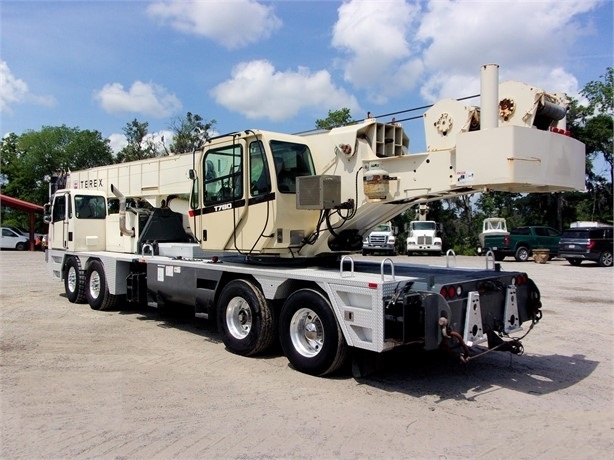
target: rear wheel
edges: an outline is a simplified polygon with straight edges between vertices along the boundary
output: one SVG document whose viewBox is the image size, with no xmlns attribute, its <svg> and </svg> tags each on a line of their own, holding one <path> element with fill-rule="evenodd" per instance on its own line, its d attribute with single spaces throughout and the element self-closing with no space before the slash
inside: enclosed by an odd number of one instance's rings
<svg viewBox="0 0 614 460">
<path fill-rule="evenodd" d="M 578 266 L 582 263 L 582 259 L 574 258 L 568 258 L 566 259 L 571 265 L 576 266 Z"/>
<path fill-rule="evenodd" d="M 64 283 L 66 298 L 72 303 L 85 303 L 85 291 L 84 287 L 85 283 L 85 277 L 81 267 L 80 260 L 75 257 L 69 257 L 66 262 L 64 277 Z"/>
<path fill-rule="evenodd" d="M 529 258 L 530 252 L 528 248 L 524 247 L 520 246 L 522 247 L 517 248 L 515 255 L 515 259 L 520 262 L 524 262 L 528 260 Z"/>
<path fill-rule="evenodd" d="M 91 262 L 87 270 L 85 282 L 85 296 L 91 308 L 95 310 L 109 310 L 116 307 L 119 296 L 114 295 L 110 295 L 105 275 L 103 264 L 100 261 L 96 260 Z"/>
<path fill-rule="evenodd" d="M 248 356 L 263 352 L 271 346 L 275 338 L 275 327 L 273 314 L 262 292 L 250 281 L 237 279 L 230 282 L 223 289 L 218 300 L 217 311 L 217 317 L 218 329 L 222 336 L 223 341 L 228 350 L 239 355 Z"/>
<path fill-rule="evenodd" d="M 613 264 L 613 255 L 611 251 L 605 250 L 607 251 L 602 252 L 598 260 L 598 264 L 603 267 L 611 267 Z"/>
<path fill-rule="evenodd" d="M 331 373 L 340 368 L 346 360 L 348 352 L 348 348 L 329 302 L 320 292 L 310 289 L 302 289 L 290 295 L 283 305 L 280 316 L 280 341 L 285 355 L 296 370 L 312 375 L 323 375 Z"/>
</svg>

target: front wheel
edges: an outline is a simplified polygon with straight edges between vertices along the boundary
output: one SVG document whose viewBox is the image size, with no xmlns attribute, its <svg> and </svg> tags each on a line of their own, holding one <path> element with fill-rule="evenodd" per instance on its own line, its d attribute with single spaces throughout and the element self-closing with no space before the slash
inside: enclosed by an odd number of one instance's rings
<svg viewBox="0 0 614 460">
<path fill-rule="evenodd" d="M 515 255 L 515 259 L 520 262 L 524 262 L 528 260 L 530 255 L 530 252 L 528 248 L 524 247 L 519 247 L 516 251 Z"/>
<path fill-rule="evenodd" d="M 611 251 L 607 251 L 602 252 L 598 260 L 598 264 L 603 267 L 611 267 L 613 264 L 613 255 Z"/>
<path fill-rule="evenodd" d="M 19 251 L 23 251 L 26 250 L 27 246 L 26 243 L 22 242 L 20 242 L 16 244 L 15 249 Z"/>
<path fill-rule="evenodd" d="M 85 299 L 85 291 L 84 287 L 85 283 L 85 277 L 83 273 L 79 259 L 75 257 L 69 257 L 66 262 L 64 277 L 64 283 L 66 298 L 72 303 L 84 303 Z"/>
<path fill-rule="evenodd" d="M 109 310 L 115 308 L 118 300 L 118 296 L 109 294 L 109 291 L 105 275 L 103 264 L 99 260 L 95 260 L 90 263 L 86 273 L 85 286 L 85 296 L 90 307 L 94 310 Z"/>
<path fill-rule="evenodd" d="M 273 313 L 266 300 L 263 293 L 250 281 L 238 279 L 230 282 L 224 287 L 220 295 L 217 306 L 217 317 L 218 329 L 221 333 L 223 342 L 229 351 L 244 356 L 250 356 L 264 351 L 272 345 L 275 338 L 275 327 Z"/>
<path fill-rule="evenodd" d="M 348 348 L 329 302 L 320 292 L 310 289 L 302 289 L 290 295 L 283 305 L 280 316 L 280 342 L 285 355 L 296 370 L 307 374 L 320 376 L 331 373 L 340 368 L 347 358 Z"/>
</svg>

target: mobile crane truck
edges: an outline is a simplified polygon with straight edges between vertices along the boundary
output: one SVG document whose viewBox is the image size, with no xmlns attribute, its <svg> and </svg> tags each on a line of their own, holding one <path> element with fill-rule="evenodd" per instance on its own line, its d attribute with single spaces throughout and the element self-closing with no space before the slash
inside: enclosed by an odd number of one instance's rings
<svg viewBox="0 0 614 460">
<path fill-rule="evenodd" d="M 566 98 L 519 82 L 499 82 L 497 65 L 482 66 L 481 107 L 467 106 L 453 99 L 438 102 L 423 114 L 428 152 L 410 154 L 408 137 L 400 125 L 368 118 L 364 122 L 306 135 L 292 135 L 256 130 L 246 130 L 212 138 L 192 154 L 174 155 L 72 172 L 64 176 L 46 208 L 45 220 L 49 222 L 47 265 L 53 276 L 63 281 L 67 300 L 101 310 L 132 304 L 171 308 L 177 304 L 190 305 L 198 317 L 215 318 L 226 349 L 246 357 L 266 351 L 278 337 L 285 356 L 297 371 L 323 376 L 340 368 L 354 350 L 353 356 L 378 354 L 403 345 L 420 343 L 425 350 L 456 349 L 464 362 L 492 350 L 523 351 L 518 335 L 524 322 L 536 323 L 541 317 L 540 291 L 524 272 L 502 272 L 498 264 L 479 269 L 398 264 L 385 257 L 380 263 L 353 259 L 352 254 L 361 251 L 364 236 L 376 226 L 420 203 L 484 191 L 545 192 L 584 189 L 584 146 L 565 133 Z"/>
</svg>

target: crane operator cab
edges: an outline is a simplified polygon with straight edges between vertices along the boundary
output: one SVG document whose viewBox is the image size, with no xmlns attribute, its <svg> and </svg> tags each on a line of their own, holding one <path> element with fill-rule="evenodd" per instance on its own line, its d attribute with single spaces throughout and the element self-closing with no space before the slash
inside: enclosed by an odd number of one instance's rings
<svg viewBox="0 0 614 460">
<path fill-rule="evenodd" d="M 193 184 L 190 215 L 191 224 L 204 250 L 214 250 L 237 251 L 242 254 L 280 256 L 290 256 L 293 249 L 301 246 L 306 235 L 305 229 L 314 231 L 320 213 L 309 210 L 298 210 L 296 206 L 296 178 L 300 176 L 314 176 L 315 172 L 311 151 L 306 144 L 296 143 L 296 136 L 291 140 L 283 140 L 283 135 L 276 134 L 274 139 L 269 133 L 248 131 L 232 136 L 224 136 L 218 142 L 215 138 L 201 155 L 200 170 L 192 173 Z M 198 177 L 204 178 L 201 191 L 198 184 Z"/>
</svg>

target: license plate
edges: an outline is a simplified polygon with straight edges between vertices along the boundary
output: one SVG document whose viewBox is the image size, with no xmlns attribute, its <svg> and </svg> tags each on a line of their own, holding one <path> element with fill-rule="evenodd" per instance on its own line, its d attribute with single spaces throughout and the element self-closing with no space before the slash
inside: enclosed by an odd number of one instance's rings
<svg viewBox="0 0 614 460">
<path fill-rule="evenodd" d="M 572 249 L 576 247 L 576 245 L 574 244 L 569 244 L 568 247 L 570 249 Z"/>
</svg>

